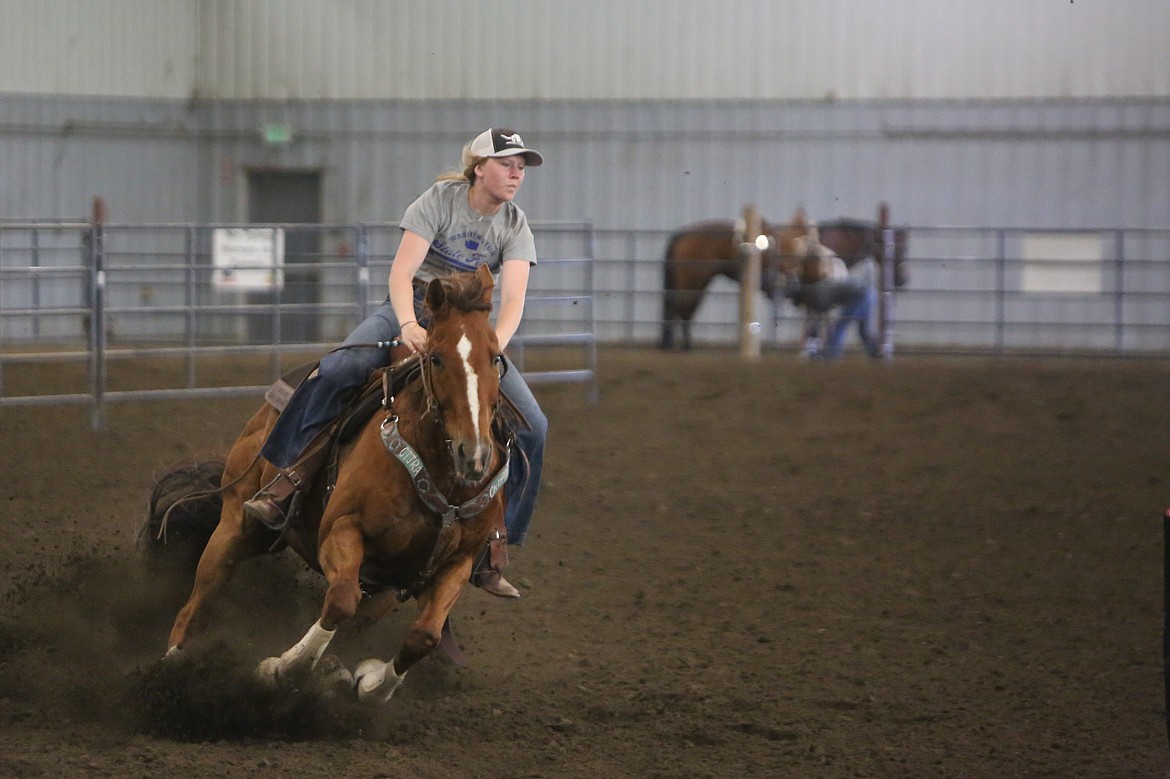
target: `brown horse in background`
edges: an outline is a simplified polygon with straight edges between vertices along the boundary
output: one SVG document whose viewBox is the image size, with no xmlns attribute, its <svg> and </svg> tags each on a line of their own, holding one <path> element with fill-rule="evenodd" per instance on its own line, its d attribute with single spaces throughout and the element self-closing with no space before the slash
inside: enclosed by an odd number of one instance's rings
<svg viewBox="0 0 1170 779">
<path fill-rule="evenodd" d="M 361 662 L 352 677 L 359 699 L 386 702 L 410 668 L 440 643 L 444 625 L 493 529 L 503 529 L 504 485 L 508 472 L 507 444 L 502 433 L 500 379 L 502 356 L 489 316 L 494 281 L 485 267 L 477 272 L 429 282 L 424 299 L 432 317 L 424 352 L 392 367 L 411 377 L 397 393 L 386 391 L 383 412 L 376 413 L 337 451 L 336 483 L 330 491 L 324 471 L 306 494 L 300 519 L 292 519 L 280 538 L 327 578 L 328 587 L 318 620 L 294 647 L 261 663 L 260 676 L 270 681 L 300 678 L 315 666 L 339 626 L 355 615 L 366 591 L 378 593 L 363 604 L 363 615 L 373 619 L 387 612 L 396 601 L 415 596 L 419 611 L 390 663 L 375 659 Z M 198 563 L 193 591 L 173 624 L 167 656 L 174 656 L 186 645 L 239 560 L 271 550 L 272 530 L 246 518 L 241 506 L 272 478 L 274 467 L 257 456 L 279 413 L 267 403 L 251 418 L 229 454 L 222 478 L 222 514 Z"/>
<path fill-rule="evenodd" d="M 743 257 L 741 252 L 743 225 L 732 220 L 713 220 L 683 227 L 671 235 L 665 254 L 662 338 L 660 348 L 673 349 L 676 326 L 681 332 L 682 348 L 691 349 L 690 322 L 710 281 L 720 275 L 739 283 Z M 815 244 L 815 227 L 807 221 L 803 211 L 798 210 L 789 224 L 761 223 L 761 234 L 771 237 L 767 248 L 761 252 L 761 289 L 771 301 L 786 288 L 788 279 L 800 273 L 801 264 L 812 259 L 811 251 Z"/>
<path fill-rule="evenodd" d="M 674 348 L 676 329 L 681 333 L 682 349 L 691 349 L 690 323 L 711 280 L 720 275 L 739 283 L 742 260 L 737 223 L 732 220 L 714 220 L 681 227 L 669 238 L 664 261 L 664 286 L 661 349 Z M 799 267 L 815 261 L 809 251 L 818 244 L 834 252 L 850 267 L 861 259 L 872 256 L 881 266 L 886 256 L 881 224 L 857 219 L 841 219 L 813 225 L 808 223 L 802 211 L 798 211 L 788 225 L 762 224 L 761 232 L 772 237 L 769 248 L 761 253 L 761 290 L 776 305 L 783 294 L 790 276 L 800 273 Z M 907 235 L 905 229 L 895 229 L 894 277 L 896 287 L 904 286 L 908 279 L 906 264 Z M 803 237 L 813 239 L 803 245 L 793 244 L 794 240 Z M 805 278 L 806 284 L 816 280 Z"/>
</svg>

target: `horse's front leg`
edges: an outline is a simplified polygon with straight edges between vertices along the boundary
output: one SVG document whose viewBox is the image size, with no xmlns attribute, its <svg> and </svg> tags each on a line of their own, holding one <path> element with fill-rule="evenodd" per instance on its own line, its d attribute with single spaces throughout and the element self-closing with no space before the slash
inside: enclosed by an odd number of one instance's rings
<svg viewBox="0 0 1170 779">
<path fill-rule="evenodd" d="M 355 517 L 346 515 L 331 523 L 330 528 L 321 544 L 319 555 L 321 566 L 329 585 L 319 618 L 301 639 L 278 657 L 270 657 L 261 662 L 256 673 L 263 680 L 275 683 L 284 678 L 294 678 L 306 674 L 314 668 L 332 639 L 338 626 L 349 619 L 356 613 L 361 597 L 359 573 L 364 554 L 364 543 L 362 534 Z"/>
<path fill-rule="evenodd" d="M 386 703 L 402 682 L 408 669 L 432 651 L 440 642 L 444 623 L 470 577 L 473 561 L 470 556 L 437 574 L 431 587 L 419 597 L 419 616 L 409 627 L 396 656 L 390 663 L 371 658 L 360 663 L 354 673 L 355 683 L 360 700 Z"/>
</svg>

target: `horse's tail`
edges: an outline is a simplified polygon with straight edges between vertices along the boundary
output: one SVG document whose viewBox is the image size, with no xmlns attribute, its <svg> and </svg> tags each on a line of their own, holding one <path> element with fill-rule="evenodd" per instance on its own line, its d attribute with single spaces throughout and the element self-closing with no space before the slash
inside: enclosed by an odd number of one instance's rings
<svg viewBox="0 0 1170 779">
<path fill-rule="evenodd" d="M 218 523 L 223 504 L 222 492 L 219 488 L 225 466 L 222 460 L 207 460 L 183 463 L 172 467 L 157 480 L 149 501 L 146 521 L 140 532 L 139 543 L 149 563 L 185 574 L 193 574 L 204 549 Z"/>
</svg>

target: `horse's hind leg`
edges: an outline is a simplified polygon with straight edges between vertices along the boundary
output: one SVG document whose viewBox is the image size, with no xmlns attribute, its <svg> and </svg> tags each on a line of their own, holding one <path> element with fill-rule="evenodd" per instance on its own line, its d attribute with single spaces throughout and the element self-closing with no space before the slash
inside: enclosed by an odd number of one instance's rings
<svg viewBox="0 0 1170 779">
<path fill-rule="evenodd" d="M 208 602 L 218 594 L 229 579 L 235 564 L 242 559 L 265 551 L 258 546 L 263 537 L 263 528 L 245 525 L 242 507 L 243 499 L 254 494 L 261 477 L 260 468 L 254 467 L 253 457 L 268 428 L 269 413 L 263 409 L 251 419 L 232 450 L 225 465 L 225 480 L 232 474 L 240 474 L 225 493 L 221 517 L 200 558 L 191 595 L 176 617 L 169 638 L 167 655 L 172 655 L 179 651 L 192 631 L 200 626 Z"/>
<path fill-rule="evenodd" d="M 169 639 L 167 655 L 173 655 L 181 649 L 190 632 L 201 625 L 207 603 L 219 593 L 230 577 L 234 565 L 245 556 L 249 548 L 248 540 L 243 533 L 239 521 L 227 521 L 222 517 L 201 557 L 196 571 L 195 580 L 191 595 L 176 617 Z M 225 517 L 228 510 L 225 505 Z"/>
<path fill-rule="evenodd" d="M 673 348 L 674 341 L 673 337 L 674 333 L 674 321 L 667 316 L 663 316 L 662 329 L 659 348 L 663 350 L 669 350 Z"/>
</svg>

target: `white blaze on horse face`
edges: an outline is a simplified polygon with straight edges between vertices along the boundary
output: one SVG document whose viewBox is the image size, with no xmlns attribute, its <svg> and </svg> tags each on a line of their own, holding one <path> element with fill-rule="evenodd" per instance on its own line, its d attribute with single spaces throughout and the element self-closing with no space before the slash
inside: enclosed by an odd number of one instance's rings
<svg viewBox="0 0 1170 779">
<path fill-rule="evenodd" d="M 464 370 L 467 380 L 468 401 L 477 441 L 481 440 L 479 399 L 478 394 L 478 376 L 470 362 L 472 344 L 467 335 L 463 333 L 457 345 L 457 351 L 463 360 Z"/>
</svg>

